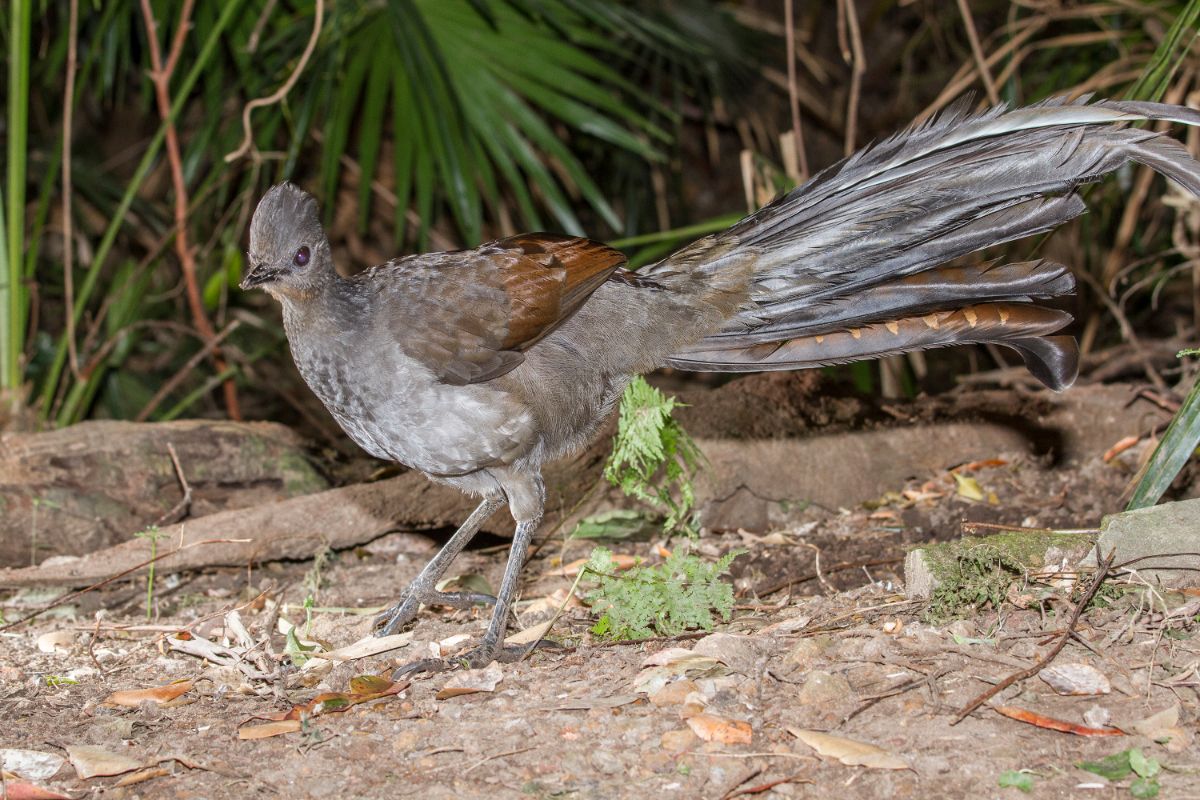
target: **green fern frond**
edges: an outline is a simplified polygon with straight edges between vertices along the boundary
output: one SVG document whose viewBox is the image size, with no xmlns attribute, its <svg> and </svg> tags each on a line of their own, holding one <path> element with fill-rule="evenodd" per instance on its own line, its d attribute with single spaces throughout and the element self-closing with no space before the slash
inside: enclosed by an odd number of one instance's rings
<svg viewBox="0 0 1200 800">
<path fill-rule="evenodd" d="M 627 387 L 621 400 L 617 434 L 604 473 L 605 478 L 624 492 L 663 511 L 666 515 L 665 529 L 670 530 L 681 529 L 693 533 L 691 514 L 695 501 L 693 475 L 703 456 L 692 438 L 672 416 L 673 410 L 681 405 L 674 397 L 667 397 L 638 376 Z"/>
<path fill-rule="evenodd" d="M 592 632 L 613 639 L 637 639 L 655 636 L 672 636 L 694 629 L 712 630 L 717 616 L 728 622 L 734 601 L 732 585 L 720 579 L 727 572 L 733 560 L 745 551 L 733 550 L 713 563 L 677 548 L 661 565 L 639 566 L 619 574 L 610 552 L 604 548 L 595 548 L 585 569 L 597 578 L 599 585 L 587 596 L 594 610 L 601 615 Z"/>
</svg>

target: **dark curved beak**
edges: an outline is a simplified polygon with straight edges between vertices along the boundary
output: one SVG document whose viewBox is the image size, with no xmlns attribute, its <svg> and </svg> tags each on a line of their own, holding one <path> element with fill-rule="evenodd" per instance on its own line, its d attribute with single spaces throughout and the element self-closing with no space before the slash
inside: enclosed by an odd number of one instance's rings
<svg viewBox="0 0 1200 800">
<path fill-rule="evenodd" d="M 282 271 L 274 266 L 263 263 L 258 263 L 253 265 L 251 269 L 245 276 L 239 285 L 242 290 L 248 290 L 262 285 L 274 281 Z"/>
</svg>

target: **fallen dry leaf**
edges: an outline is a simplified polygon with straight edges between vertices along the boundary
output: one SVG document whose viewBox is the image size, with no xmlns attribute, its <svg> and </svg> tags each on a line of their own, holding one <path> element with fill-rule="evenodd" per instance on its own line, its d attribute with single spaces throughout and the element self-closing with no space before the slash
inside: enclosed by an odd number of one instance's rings
<svg viewBox="0 0 1200 800">
<path fill-rule="evenodd" d="M 462 695 L 483 692 L 492 692 L 503 678 L 503 672 L 498 664 L 494 663 L 483 669 L 468 670 L 455 674 L 435 696 L 438 701 Z"/>
<path fill-rule="evenodd" d="M 245 726 L 238 729 L 238 739 L 243 740 L 261 739 L 298 731 L 301 729 L 301 722 L 297 719 L 284 719 L 257 725 Z"/>
<path fill-rule="evenodd" d="M 984 501 L 985 495 L 976 479 L 954 472 L 950 473 L 954 478 L 957 485 L 956 490 L 957 495 L 966 499 L 974 501 Z"/>
<path fill-rule="evenodd" d="M 584 605 L 573 593 L 568 597 L 568 587 L 561 587 L 549 595 L 531 600 L 521 613 L 522 617 L 532 615 L 557 612 L 565 603 L 567 608 L 578 608 Z"/>
<path fill-rule="evenodd" d="M 102 705 L 124 707 L 138 707 L 144 702 L 149 701 L 157 705 L 163 705 L 185 693 L 193 687 L 193 681 L 186 680 L 157 687 L 134 690 L 122 690 L 111 693 L 102 703 Z"/>
<path fill-rule="evenodd" d="M 569 699 L 558 705 L 551 707 L 547 710 L 589 710 L 599 708 L 615 708 L 637 702 L 640 698 L 636 695 L 613 695 L 602 697 L 590 697 Z"/>
<path fill-rule="evenodd" d="M 748 722 L 730 719 L 707 713 L 700 713 L 687 718 L 687 723 L 691 730 L 701 739 L 708 742 L 716 742 L 724 744 L 749 744 L 752 739 L 752 729 Z"/>
<path fill-rule="evenodd" d="M 1049 717 L 1027 710 L 1009 706 L 991 706 L 995 711 L 1007 717 L 1046 729 L 1070 733 L 1081 736 L 1103 736 L 1124 735 L 1124 731 L 1114 728 L 1092 728 Z"/>
<path fill-rule="evenodd" d="M 118 780 L 114 785 L 120 787 L 132 785 L 144 782 L 159 777 L 163 777 L 171 774 L 169 769 L 158 767 L 143 769 L 131 774 L 125 776 Z"/>
<path fill-rule="evenodd" d="M 26 779 L 36 781 L 48 779 L 58 772 L 65 762 L 65 758 L 53 753 L 21 749 L 0 749 L 0 768 L 17 774 Z"/>
<path fill-rule="evenodd" d="M 118 775 L 142 768 L 143 763 L 130 757 L 112 752 L 101 747 L 89 745 L 67 745 L 66 749 L 69 761 L 75 769 L 79 778 L 85 780 L 94 777 Z"/>
<path fill-rule="evenodd" d="M 653 694 L 677 677 L 708 677 L 726 674 L 728 670 L 718 659 L 710 656 L 699 655 L 680 648 L 670 648 L 653 655 L 644 662 L 645 667 L 634 678 L 632 687 L 635 691 Z"/>
<path fill-rule="evenodd" d="M 1174 753 L 1182 752 L 1188 748 L 1192 739 L 1192 733 L 1178 724 L 1180 709 L 1178 705 L 1173 705 L 1129 726 L 1130 730 L 1158 742 L 1165 742 L 1165 746 L 1168 751 Z"/>
<path fill-rule="evenodd" d="M 299 722 L 302 718 L 328 713 L 343 712 L 356 705 L 373 700 L 398 694 L 409 686 L 409 681 L 393 682 L 384 676 L 361 675 L 350 679 L 350 692 L 328 692 L 320 694 L 307 703 L 295 706 L 288 710 L 253 715 L 250 719 L 264 719 L 276 722 L 293 721 L 297 723 L 297 727 L 272 729 L 263 725 L 239 728 L 239 738 L 263 738 L 297 730 Z M 253 731 L 250 735 L 242 735 L 244 731 Z M 254 729 L 261 729 L 254 734 Z"/>
<path fill-rule="evenodd" d="M 817 731 L 788 727 L 788 731 L 823 756 L 831 757 L 848 766 L 862 766 L 874 769 L 888 769 L 897 770 L 910 768 L 909 764 L 902 758 L 877 746 Z"/>
<path fill-rule="evenodd" d="M 1107 694 L 1111 693 L 1111 684 L 1106 675 L 1091 665 L 1080 663 L 1052 664 L 1039 672 L 1039 677 L 1060 695 L 1071 696 L 1085 696 Z"/>
<path fill-rule="evenodd" d="M 68 654 L 76 639 L 75 633 L 68 630 L 58 630 L 40 634 L 35 642 L 39 652 L 50 654 Z"/>
<path fill-rule="evenodd" d="M 310 654 L 309 659 L 304 665 L 304 669 L 308 669 L 317 662 L 324 660 L 336 662 L 341 662 L 359 659 L 407 646 L 413 638 L 413 631 L 408 631 L 404 633 L 381 637 L 369 635 L 358 641 L 346 646 L 327 652 Z"/>
<path fill-rule="evenodd" d="M 549 631 L 556 620 L 550 619 L 513 634 L 505 638 L 505 643 L 517 645 L 528 644 L 541 640 Z"/>
<path fill-rule="evenodd" d="M 71 800 L 69 795 L 62 794 L 25 782 L 19 781 L 6 781 L 4 785 L 6 800 Z"/>
</svg>

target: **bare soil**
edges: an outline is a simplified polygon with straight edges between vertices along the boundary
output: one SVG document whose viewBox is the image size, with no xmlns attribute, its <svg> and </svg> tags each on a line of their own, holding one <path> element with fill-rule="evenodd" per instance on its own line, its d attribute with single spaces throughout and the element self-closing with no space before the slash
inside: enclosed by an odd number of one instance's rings
<svg viewBox="0 0 1200 800">
<path fill-rule="evenodd" d="M 1109 694 L 1062 697 L 1037 677 L 1019 682 L 956 725 L 957 711 L 994 683 L 1037 662 L 1061 636 L 1073 608 L 1070 581 L 952 621 L 927 619 L 927 608 L 903 596 L 901 558 L 916 543 L 959 537 L 964 518 L 1041 527 L 1093 527 L 1119 500 L 1148 441 L 1104 461 L 1123 424 L 1134 435 L 1158 423 L 1137 409 L 1122 423 L 1086 418 L 1071 428 L 1042 395 L 964 396 L 920 417 L 903 403 L 887 411 L 848 396 L 805 407 L 789 395 L 804 388 L 768 382 L 717 389 L 729 393 L 778 392 L 768 421 L 748 420 L 742 439 L 757 447 L 768 437 L 795 442 L 808 423 L 847 437 L 875 436 L 871 449 L 912 441 L 913 429 L 937 436 L 931 450 L 953 449 L 947 430 L 969 431 L 995 422 L 995 407 L 1031 421 L 1023 439 L 1058 442 L 1048 449 L 984 437 L 975 446 L 998 448 L 897 478 L 865 503 L 830 504 L 797 495 L 741 503 L 756 525 L 739 526 L 732 498 L 707 494 L 722 522 L 708 526 L 696 546 L 705 557 L 744 548 L 732 571 L 739 603 L 717 637 L 609 643 L 592 637 L 587 608 L 568 608 L 549 635 L 564 647 L 538 650 L 522 663 L 506 665 L 494 690 L 437 699 L 452 674 L 418 676 L 399 694 L 304 720 L 300 731 L 258 740 L 239 740 L 237 731 L 251 716 L 290 709 L 325 691 L 345 691 L 354 674 L 383 674 L 415 658 L 465 649 L 486 625 L 486 611 L 424 610 L 403 649 L 337 666 L 314 683 L 292 673 L 268 683 L 169 649 L 163 638 L 183 629 L 216 642 L 229 637 L 224 614 L 236 607 L 251 636 L 282 653 L 277 616 L 304 625 L 303 601 L 315 590 L 310 638 L 339 648 L 369 632 L 370 610 L 389 603 L 445 536 L 396 532 L 320 559 L 190 571 L 156 581 L 151 621 L 145 618 L 145 574 L 82 596 L 64 608 L 0 634 L 0 747 L 64 754 L 63 747 L 92 744 L 162 769 L 142 782 L 118 788 L 119 776 L 81 779 L 69 763 L 38 784 L 75 797 L 150 798 L 298 797 L 547 798 L 1019 797 L 1021 791 L 997 786 L 1007 770 L 1031 770 L 1034 797 L 1131 798 L 1129 778 L 1110 782 L 1075 765 L 1134 747 L 1162 763 L 1160 798 L 1200 798 L 1200 757 L 1192 741 L 1200 714 L 1196 616 L 1186 592 L 1111 591 L 1087 611 L 1055 664 L 1088 664 L 1108 678 Z M 569 539 L 550 531 L 527 566 L 517 627 L 533 626 L 553 613 L 546 598 L 572 585 L 559 568 L 587 555 L 594 543 Z M 1177 707 L 1180 731 L 1164 744 L 1142 734 L 1086 736 L 1044 729 L 1000 715 L 991 705 L 1013 706 L 1078 725 L 1113 725 L 1127 731 L 1156 712 Z M 880 747 L 909 765 L 895 770 L 847 765 L 802 743 L 791 730 L 815 730 Z M 673 647 L 720 657 L 701 674 L 671 674 L 668 686 L 644 685 L 643 662 Z M 111 707 L 103 703 L 113 691 L 160 686 L 183 678 L 195 683 L 174 706 Z M 498 584 L 505 555 L 503 540 L 486 536 L 451 569 Z M 683 541 L 612 542 L 611 549 L 654 561 Z M 3 607 L 10 622 L 47 600 L 25 589 Z M 694 419 L 687 422 L 705 443 L 739 438 Z M 966 498 L 950 467 L 982 489 L 984 500 Z M 764 468 L 817 471 L 833 466 L 811 461 Z"/>
</svg>

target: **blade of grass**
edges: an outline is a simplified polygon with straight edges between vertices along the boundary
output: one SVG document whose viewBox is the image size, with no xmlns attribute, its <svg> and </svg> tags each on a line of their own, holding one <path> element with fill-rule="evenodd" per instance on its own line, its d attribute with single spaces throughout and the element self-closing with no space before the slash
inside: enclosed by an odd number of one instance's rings
<svg viewBox="0 0 1200 800">
<path fill-rule="evenodd" d="M 1125 95 L 1129 99 L 1158 102 L 1163 97 L 1175 72 L 1188 52 L 1192 44 L 1200 35 L 1200 0 L 1190 0 L 1179 13 L 1158 47 L 1142 75 Z"/>
<path fill-rule="evenodd" d="M 0 386 L 14 393 L 13 402 L 17 400 L 15 393 L 23 381 L 22 359 L 28 296 L 23 278 L 28 114 L 30 37 L 32 27 L 31 0 L 11 0 L 8 69 L 9 73 L 7 131 L 7 176 L 4 251 L 0 291 L 4 294 L 0 307 L 4 307 L 7 320 L 3 346 L 0 350 Z"/>
<path fill-rule="evenodd" d="M 1133 510 L 1150 506 L 1158 502 L 1183 467 L 1192 456 L 1200 442 L 1200 380 L 1197 380 L 1157 446 L 1139 480 L 1126 510 Z"/>
</svg>

